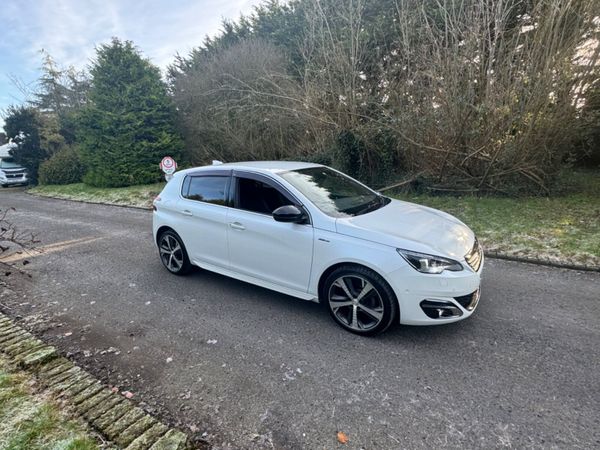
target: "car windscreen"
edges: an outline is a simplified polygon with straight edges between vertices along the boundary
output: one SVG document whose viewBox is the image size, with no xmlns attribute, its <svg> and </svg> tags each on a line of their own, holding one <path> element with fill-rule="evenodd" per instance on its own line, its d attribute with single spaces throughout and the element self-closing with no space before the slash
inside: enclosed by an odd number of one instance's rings
<svg viewBox="0 0 600 450">
<path fill-rule="evenodd" d="M 21 168 L 21 166 L 13 161 L 15 160 L 11 158 L 3 158 L 1 159 L 0 160 L 0 169 L 12 169 Z"/>
<path fill-rule="evenodd" d="M 279 175 L 297 189 L 322 211 L 333 217 L 349 217 L 364 214 L 375 210 L 387 204 L 389 200 L 381 196 L 349 177 L 327 167 L 314 167 L 310 168 L 288 171 Z"/>
</svg>

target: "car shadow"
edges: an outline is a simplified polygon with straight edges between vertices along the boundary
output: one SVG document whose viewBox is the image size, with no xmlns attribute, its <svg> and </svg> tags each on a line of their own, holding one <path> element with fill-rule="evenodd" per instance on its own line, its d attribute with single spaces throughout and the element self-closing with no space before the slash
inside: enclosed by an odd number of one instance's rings
<svg viewBox="0 0 600 450">
<path fill-rule="evenodd" d="M 312 326 L 306 331 L 317 338 L 329 338 L 333 334 L 340 334 L 344 337 L 343 341 L 356 339 L 388 344 L 410 343 L 414 345 L 425 345 L 429 346 L 433 343 L 444 343 L 444 347 L 448 345 L 453 345 L 453 341 L 475 338 L 477 326 L 473 326 L 476 321 L 476 317 L 454 323 L 429 326 L 417 326 L 403 325 L 395 323 L 385 332 L 377 336 L 367 337 L 357 335 L 344 330 L 334 322 L 323 305 L 313 302 L 300 299 L 209 271 L 198 269 L 189 278 L 195 284 L 210 284 L 212 288 L 227 292 L 227 297 L 242 299 L 246 302 L 252 302 L 252 308 L 267 316 L 275 314 L 289 316 L 290 320 L 298 320 L 302 318 L 310 318 Z"/>
</svg>

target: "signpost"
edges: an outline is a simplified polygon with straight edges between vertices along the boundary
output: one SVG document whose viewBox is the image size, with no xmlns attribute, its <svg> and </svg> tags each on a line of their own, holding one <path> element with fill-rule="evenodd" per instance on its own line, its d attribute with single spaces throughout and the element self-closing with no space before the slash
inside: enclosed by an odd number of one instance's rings
<svg viewBox="0 0 600 450">
<path fill-rule="evenodd" d="M 169 156 L 165 156 L 162 160 L 160 164 L 161 171 L 162 170 L 165 174 L 165 178 L 167 182 L 171 180 L 173 176 L 173 174 L 176 170 L 177 168 L 177 164 L 175 160 L 171 157 Z"/>
</svg>

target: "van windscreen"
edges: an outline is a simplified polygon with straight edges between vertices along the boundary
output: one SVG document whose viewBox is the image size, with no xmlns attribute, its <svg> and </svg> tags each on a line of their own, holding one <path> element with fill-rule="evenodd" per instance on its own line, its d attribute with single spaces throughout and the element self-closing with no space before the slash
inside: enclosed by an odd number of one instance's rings
<svg viewBox="0 0 600 450">
<path fill-rule="evenodd" d="M 4 158 L 0 159 L 0 169 L 10 169 L 21 168 L 21 166 L 15 162 L 13 158 Z"/>
</svg>

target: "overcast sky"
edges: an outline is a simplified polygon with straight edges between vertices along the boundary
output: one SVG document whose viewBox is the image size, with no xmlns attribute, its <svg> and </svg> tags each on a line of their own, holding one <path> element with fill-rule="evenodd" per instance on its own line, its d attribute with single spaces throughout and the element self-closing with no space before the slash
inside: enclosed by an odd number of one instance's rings
<svg viewBox="0 0 600 450">
<path fill-rule="evenodd" d="M 242 13 L 247 14 L 261 0 L 66 0 L 2 0 L 0 11 L 0 111 L 5 109 L 8 105 L 23 102 L 23 96 L 10 80 L 11 75 L 27 83 L 34 83 L 38 76 L 41 63 L 40 50 L 44 49 L 62 66 L 72 65 L 78 68 L 85 68 L 94 53 L 94 46 L 108 41 L 114 36 L 132 41 L 156 64 L 164 69 L 172 60 L 175 53 L 185 54 L 192 48 L 201 44 L 205 35 L 213 35 L 219 32 L 222 18 L 235 19 Z M 4 122 L 0 117 L 0 129 Z"/>
</svg>

